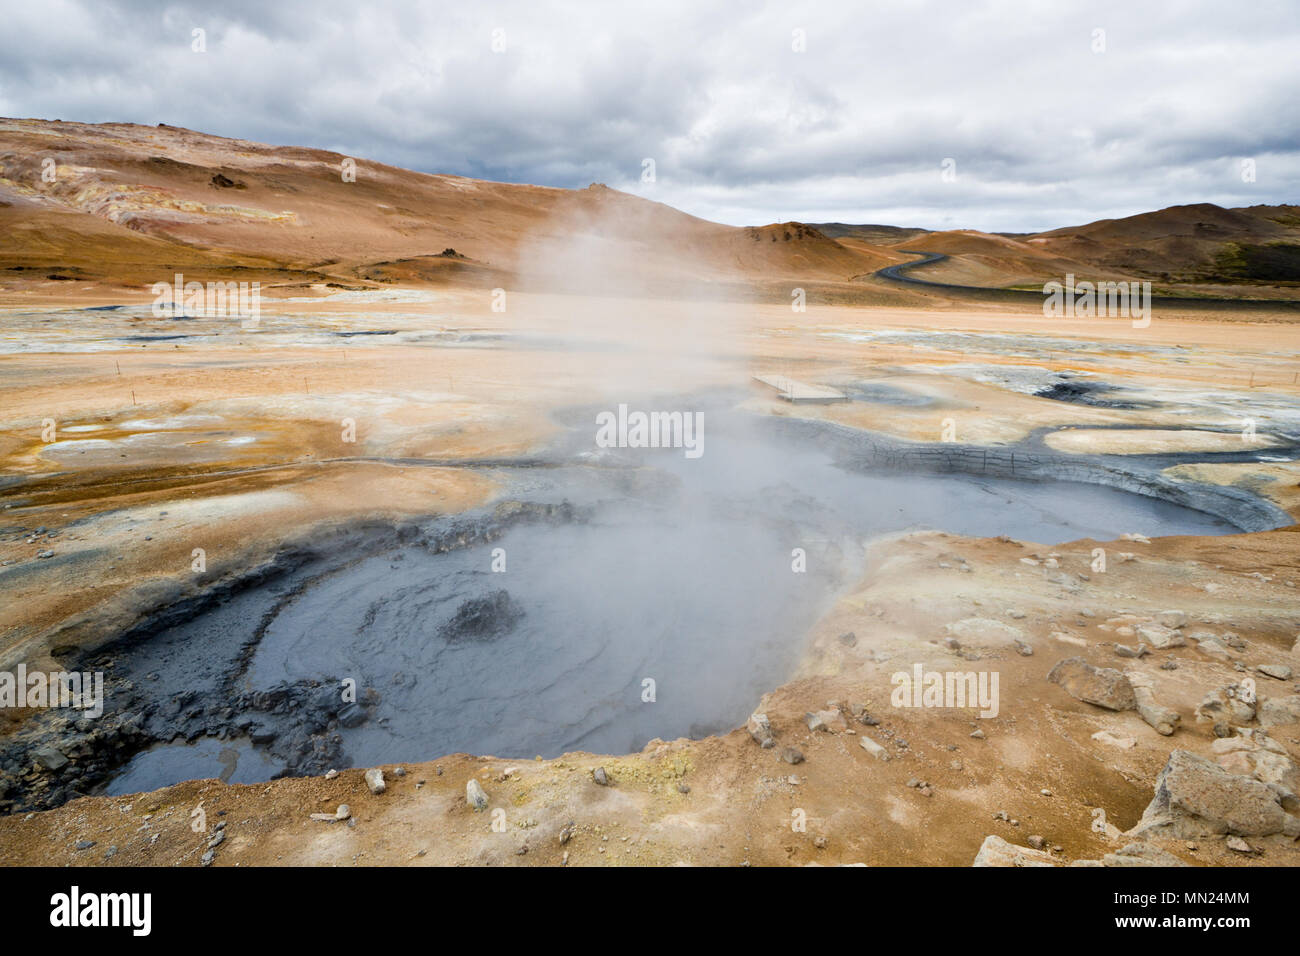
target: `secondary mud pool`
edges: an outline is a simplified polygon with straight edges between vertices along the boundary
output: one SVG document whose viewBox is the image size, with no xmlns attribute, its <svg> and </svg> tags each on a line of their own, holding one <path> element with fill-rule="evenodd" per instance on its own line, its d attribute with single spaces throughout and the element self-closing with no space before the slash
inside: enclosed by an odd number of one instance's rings
<svg viewBox="0 0 1300 956">
<path fill-rule="evenodd" d="M 94 723 L 98 743 L 83 747 L 47 790 L 25 795 L 27 805 L 53 806 L 82 792 L 140 792 L 201 776 L 248 782 L 349 766 L 421 761 L 457 751 L 524 759 L 578 750 L 619 753 L 640 749 L 649 739 L 707 735 L 741 725 L 762 694 L 788 680 L 802 651 L 803 637 L 841 590 L 864 572 L 864 544 L 874 536 L 919 529 L 1055 543 L 1087 537 L 1224 533 L 1236 530 L 1223 520 L 1157 500 L 1097 485 L 844 468 L 830 453 L 766 429 L 760 420 L 720 413 L 710 418 L 702 457 L 688 460 L 681 449 L 592 451 L 591 430 L 575 427 L 572 444 L 550 465 L 492 469 L 507 485 L 506 499 L 483 511 L 399 528 L 365 528 L 284 560 L 276 571 L 160 616 L 77 666 L 106 672 L 105 715 Z"/>
</svg>

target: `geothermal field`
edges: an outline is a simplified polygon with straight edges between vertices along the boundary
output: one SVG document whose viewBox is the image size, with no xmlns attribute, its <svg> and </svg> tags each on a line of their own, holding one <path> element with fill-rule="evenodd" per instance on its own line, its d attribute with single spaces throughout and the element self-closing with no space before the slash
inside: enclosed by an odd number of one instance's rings
<svg viewBox="0 0 1300 956">
<path fill-rule="evenodd" d="M 507 22 L 373 18 L 244 10 L 190 26 L 186 7 L 64 6 L 57 36 L 31 12 L 1 49 L 0 143 L 0 872 L 41 898 L 5 897 L 43 923 L 52 878 L 51 926 L 76 926 L 140 867 L 193 868 L 192 877 L 153 876 L 160 918 L 196 912 L 167 892 L 289 912 L 378 914 L 375 885 L 234 871 L 274 867 L 944 867 L 968 871 L 953 892 L 854 869 L 874 897 L 994 907 L 1027 891 L 969 867 L 1054 867 L 1022 909 L 1072 922 L 1053 896 L 1071 879 L 1079 912 L 1106 922 L 1167 885 L 1130 868 L 1188 868 L 1205 892 L 1252 868 L 1300 866 L 1300 225 L 1300 139 L 1284 123 L 1296 83 L 1273 85 L 1262 51 L 1227 123 L 1211 98 L 1219 47 L 1279 52 L 1261 26 L 1180 27 L 1135 82 L 1127 7 L 1060 29 L 1004 15 L 1007 37 L 971 14 L 923 2 L 880 6 L 851 47 L 856 14 L 788 23 L 773 6 L 690 32 L 709 6 L 605 28 L 569 12 L 573 36 L 549 33 L 532 7 Z M 1090 112 L 1073 83 L 1141 93 L 1139 113 Z M 982 35 L 990 61 L 1025 52 L 1024 74 L 948 69 Z"/>
<path fill-rule="evenodd" d="M 505 185 L 357 163 L 355 183 L 339 178 L 340 155 L 274 148 L 173 128 L 3 120 L 0 483 L 0 666 L 9 678 L 0 753 L 0 862 L 62 865 L 482 864 L 1293 865 L 1300 863 L 1300 654 L 1299 326 L 1294 283 L 1155 282 L 1147 313 L 1044 315 L 1042 292 L 963 293 L 975 277 L 1005 288 L 1067 276 L 1123 277 L 1125 257 L 1185 254 L 1208 232 L 1246 243 L 1300 239 L 1300 208 L 1186 206 L 1034 237 L 801 225 L 722 227 L 599 185 L 576 191 Z M 225 822 L 220 831 L 191 827 L 196 808 Z"/>
</svg>

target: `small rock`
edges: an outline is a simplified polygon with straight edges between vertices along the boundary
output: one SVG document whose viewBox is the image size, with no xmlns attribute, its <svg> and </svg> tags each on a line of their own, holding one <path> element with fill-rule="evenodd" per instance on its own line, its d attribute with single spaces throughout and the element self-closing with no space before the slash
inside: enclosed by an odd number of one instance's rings
<svg viewBox="0 0 1300 956">
<path fill-rule="evenodd" d="M 1136 739 L 1131 737 L 1124 737 L 1118 736 L 1108 731 L 1103 730 L 1092 734 L 1092 739 L 1104 744 L 1115 747 L 1119 749 L 1130 749 L 1136 746 Z"/>
<path fill-rule="evenodd" d="M 1159 649 L 1180 646 L 1184 646 L 1186 642 L 1182 635 L 1172 628 L 1156 623 L 1137 625 L 1136 632 L 1137 636 L 1152 647 Z"/>
<path fill-rule="evenodd" d="M 1262 664 L 1257 667 L 1258 672 L 1278 680 L 1285 681 L 1290 680 L 1292 675 L 1292 669 L 1286 665 L 1278 664 Z"/>
<path fill-rule="evenodd" d="M 864 734 L 859 738 L 860 746 L 866 751 L 878 760 L 887 761 L 891 759 L 887 749 Z"/>
<path fill-rule="evenodd" d="M 1129 679 L 1117 669 L 1092 667 L 1082 656 L 1060 660 L 1050 671 L 1047 678 L 1050 682 L 1059 684 L 1074 698 L 1111 710 L 1120 711 L 1135 709 L 1137 704 Z"/>
<path fill-rule="evenodd" d="M 1158 624 L 1170 629 L 1175 629 L 1182 628 L 1186 623 L 1186 617 L 1185 613 L 1179 610 L 1167 610 L 1162 611 L 1155 615 L 1155 619 Z"/>
<path fill-rule="evenodd" d="M 775 743 L 769 719 L 765 713 L 756 712 L 750 715 L 747 725 L 747 729 L 751 736 L 762 748 L 767 749 L 773 747 Z"/>
<path fill-rule="evenodd" d="M 990 835 L 983 842 L 973 864 L 974 867 L 1014 867 L 1053 866 L 1057 865 L 1048 852 L 1031 848 L 1015 846 L 996 836 Z"/>
<path fill-rule="evenodd" d="M 1249 853 L 1253 852 L 1252 848 L 1243 838 L 1232 836 L 1227 839 L 1226 844 L 1228 849 L 1241 853 Z"/>
<path fill-rule="evenodd" d="M 1145 644 L 1140 644 L 1135 648 L 1122 644 L 1116 644 L 1114 648 L 1116 655 L 1121 657 L 1139 659 L 1149 652 Z"/>
<path fill-rule="evenodd" d="M 1027 842 L 1029 846 L 1036 850 L 1042 850 L 1046 844 L 1045 838 L 1040 835 L 1032 835 L 1028 837 Z"/>
<path fill-rule="evenodd" d="M 1210 656 L 1223 660 L 1228 657 L 1228 649 L 1217 638 L 1211 637 L 1207 637 L 1198 641 L 1197 648 L 1199 651 Z"/>
<path fill-rule="evenodd" d="M 805 714 L 805 721 L 811 731 L 831 733 L 842 732 L 847 729 L 847 724 L 843 715 L 839 710 L 823 710 Z"/>
<path fill-rule="evenodd" d="M 378 768 L 372 768 L 365 771 L 364 778 L 367 786 L 371 793 L 378 794 L 385 792 L 386 786 L 382 769 Z"/>
<path fill-rule="evenodd" d="M 39 765 L 48 770 L 56 772 L 70 764 L 68 758 L 60 751 L 52 746 L 43 746 L 32 751 L 32 757 Z"/>
<path fill-rule="evenodd" d="M 350 703 L 339 712 L 338 719 L 340 725 L 346 728 L 354 728 L 360 725 L 366 721 L 366 711 L 358 704 L 354 703 Z"/>
<path fill-rule="evenodd" d="M 480 811 L 486 809 L 488 805 L 488 796 L 476 779 L 471 778 L 466 785 L 466 798 L 468 803 L 473 807 L 475 811 Z"/>
<path fill-rule="evenodd" d="M 804 756 L 798 748 L 792 747 L 785 747 L 780 754 L 781 759 L 788 763 L 793 765 L 803 762 Z"/>
<path fill-rule="evenodd" d="M 602 766 L 594 769 L 593 773 L 593 778 L 596 784 L 602 786 L 609 786 L 609 779 L 604 767 Z"/>
</svg>

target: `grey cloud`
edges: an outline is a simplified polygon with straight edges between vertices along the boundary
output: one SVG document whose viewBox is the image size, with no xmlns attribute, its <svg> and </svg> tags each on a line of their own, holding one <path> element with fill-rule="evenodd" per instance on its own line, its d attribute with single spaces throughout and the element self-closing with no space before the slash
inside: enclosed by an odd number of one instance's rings
<svg viewBox="0 0 1300 956">
<path fill-rule="evenodd" d="M 0 46 L 0 114 L 95 121 L 163 122 L 275 144 L 316 146 L 415 169 L 572 187 L 600 181 L 678 206 L 694 214 L 733 223 L 834 219 L 1025 232 L 1200 200 L 1233 205 L 1300 200 L 1299 9 L 1280 0 L 1253 3 L 1248 16 L 1214 0 L 1187 0 L 1148 8 L 1117 0 L 1044 6 L 1024 0 L 732 4 L 520 2 L 433 5 L 395 2 L 190 3 L 62 0 L 12 9 Z M 643 157 L 655 158 L 659 182 L 646 187 L 638 182 Z M 956 183 L 941 182 L 938 164 L 947 156 L 959 164 Z M 1242 157 L 1258 160 L 1257 182 L 1240 181 Z M 207 30 L 207 53 L 189 50 L 194 27 Z M 505 30 L 506 52 L 491 51 L 493 29 Z M 794 30 L 805 31 L 807 52 L 792 51 Z M 1091 50 L 1096 28 L 1105 30 L 1106 51 Z"/>
</svg>

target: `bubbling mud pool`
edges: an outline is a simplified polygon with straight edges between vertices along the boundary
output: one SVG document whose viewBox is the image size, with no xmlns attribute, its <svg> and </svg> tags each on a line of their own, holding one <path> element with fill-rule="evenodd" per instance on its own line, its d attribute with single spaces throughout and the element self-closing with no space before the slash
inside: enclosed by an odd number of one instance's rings
<svg viewBox="0 0 1300 956">
<path fill-rule="evenodd" d="M 216 604 L 115 654 L 117 674 L 150 695 L 146 724 L 158 743 L 127 762 L 106 786 L 110 794 L 152 789 L 201 775 L 245 782 L 345 766 L 423 761 L 458 751 L 509 758 L 553 757 L 570 750 L 633 752 L 653 738 L 697 737 L 739 726 L 763 694 L 789 679 L 802 653 L 804 634 L 865 569 L 865 543 L 875 536 L 927 528 L 974 536 L 1006 535 L 1043 544 L 1122 535 L 1219 534 L 1236 530 L 1225 521 L 1157 500 L 1095 485 L 856 471 L 839 466 L 827 453 L 747 428 L 708 432 L 703 457 L 689 461 L 679 449 L 577 455 L 554 467 L 500 469 L 512 499 L 546 507 L 582 502 L 556 519 L 482 523 L 450 548 L 432 544 L 444 519 L 431 520 L 426 534 L 317 558 L 270 582 L 229 595 Z M 210 734 L 226 735 L 218 761 Z M 342 697 L 354 685 L 356 703 Z"/>
</svg>

